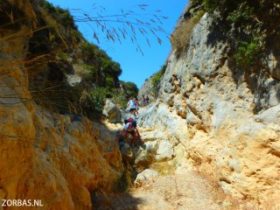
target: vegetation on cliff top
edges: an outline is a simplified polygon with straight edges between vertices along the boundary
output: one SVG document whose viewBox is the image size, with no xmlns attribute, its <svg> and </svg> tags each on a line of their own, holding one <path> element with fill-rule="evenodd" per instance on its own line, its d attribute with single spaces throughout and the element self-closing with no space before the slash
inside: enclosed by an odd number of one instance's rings
<svg viewBox="0 0 280 210">
<path fill-rule="evenodd" d="M 205 12 L 209 13 L 214 19 L 213 24 L 213 30 L 220 34 L 231 46 L 231 55 L 237 66 L 246 70 L 247 70 L 255 66 L 263 65 L 262 59 L 268 48 L 274 50 L 274 47 L 279 45 L 277 40 L 280 38 L 280 1 L 266 0 L 268 1 L 259 0 L 255 1 L 247 0 L 224 0 L 220 1 L 216 0 L 191 0 L 190 5 L 184 14 L 183 19 L 177 27 L 171 37 L 171 43 L 178 57 L 187 49 L 192 30 Z"/>
<path fill-rule="evenodd" d="M 167 64 L 164 64 L 158 72 L 157 72 L 153 75 L 151 77 L 152 91 L 155 97 L 159 96 L 158 95 L 158 91 L 160 87 L 160 83 L 163 76 L 166 70 Z"/>
<path fill-rule="evenodd" d="M 37 18 L 37 27 L 29 41 L 29 46 L 26 60 L 31 61 L 26 65 L 29 75 L 29 86 L 34 100 L 40 105 L 50 110 L 62 113 L 72 113 L 86 116 L 92 118 L 98 117 L 102 112 L 105 98 L 110 97 L 120 104 L 124 103 L 128 97 L 137 95 L 138 90 L 135 84 L 122 82 L 118 80 L 122 72 L 120 65 L 111 59 L 106 53 L 98 47 L 86 41 L 76 27 L 74 20 L 69 11 L 54 6 L 46 1 L 38 1 L 38 4 L 33 3 Z M 10 6 L 11 13 L 18 8 Z M 13 22 L 6 13 L 7 18 L 6 22 Z M 75 81 L 70 85 L 69 78 Z"/>
<path fill-rule="evenodd" d="M 199 21 L 203 15 L 204 14 L 204 10 L 200 10 L 196 12 L 191 16 L 192 17 L 186 19 L 179 24 L 181 25 L 178 25 L 173 33 L 170 38 L 173 50 L 176 50 L 176 56 L 178 57 L 184 53 L 188 47 L 188 44 L 190 39 L 191 33 L 194 27 Z"/>
<path fill-rule="evenodd" d="M 233 56 L 235 59 L 237 65 L 246 69 L 253 65 L 260 65 L 260 59 L 265 51 L 265 50 L 270 48 L 273 44 L 280 36 L 280 0 L 258 0 L 254 1 L 248 0 L 224 0 L 220 1 L 216 0 L 192 0 L 191 2 L 194 7 L 198 7 L 202 10 L 211 14 L 215 19 L 216 25 L 220 25 L 220 32 L 224 34 L 231 43 L 233 50 Z"/>
</svg>

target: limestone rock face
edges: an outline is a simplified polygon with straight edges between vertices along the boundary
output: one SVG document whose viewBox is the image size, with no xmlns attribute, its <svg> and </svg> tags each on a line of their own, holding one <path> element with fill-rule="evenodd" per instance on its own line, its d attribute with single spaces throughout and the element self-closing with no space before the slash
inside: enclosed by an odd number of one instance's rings
<svg viewBox="0 0 280 210">
<path fill-rule="evenodd" d="M 31 96 L 28 86 L 27 70 L 24 65 L 28 40 L 32 33 L 32 6 L 26 1 L 25 5 L 19 1 L 9 1 L 18 5 L 19 7 L 30 19 L 20 27 L 1 31 L 0 48 L 0 121 L 0 195 L 0 199 L 40 199 L 43 205 L 42 210 L 58 209 L 62 210 L 93 209 L 92 195 L 96 192 L 100 191 L 104 192 L 111 191 L 122 174 L 123 168 L 118 146 L 114 141 L 113 135 L 106 126 L 83 119 L 79 121 L 71 121 L 70 116 L 55 114 L 47 111 L 36 105 Z M 18 207 L 9 207 L 9 209 L 18 209 Z M 20 209 L 30 209 L 25 206 Z"/>
<path fill-rule="evenodd" d="M 148 96 L 150 100 L 150 101 L 154 101 L 155 99 L 154 93 L 153 90 L 153 86 L 151 80 L 146 80 L 144 84 L 139 91 L 138 95 L 140 100 L 144 99 L 143 98 L 143 97 L 147 97 Z"/>
<path fill-rule="evenodd" d="M 70 117 L 51 114 L 36 106 L 31 102 L 26 103 L 21 101 L 4 101 L 11 103 L 18 102 L 15 104 L 6 104 L 0 106 L 1 114 L 1 122 L 0 168 L 5 169 L 1 171 L 1 199 L 41 199 L 44 206 L 42 209 L 92 209 L 94 205 L 91 200 L 91 194 L 97 191 L 110 191 L 121 176 L 123 169 L 121 158 L 116 142 L 114 142 L 114 136 L 105 126 L 86 120 L 71 122 Z M 16 98 L 21 97 L 18 95 L 14 95 Z"/>
<path fill-rule="evenodd" d="M 18 80 L 12 76 L 8 75 L 0 81 L 7 88 L 1 88 L 1 94 L 11 94 L 15 99 L 1 99 L 0 112 L 1 112 L 0 147 L 0 169 L 6 169 L 1 171 L 0 179 L 1 187 L 1 199 L 41 199 L 44 206 L 40 209 L 63 209 L 68 210 L 73 209 L 92 209 L 93 205 L 91 199 L 91 194 L 98 190 L 106 191 L 110 191 L 120 177 L 123 169 L 120 153 L 119 155 L 118 147 L 114 141 L 114 135 L 103 125 L 95 125 L 91 122 L 85 119 L 78 121 L 71 122 L 70 117 L 51 114 L 34 105 L 32 101 L 26 101 L 20 98 L 26 98 L 29 96 L 28 91 L 17 93 L 13 88 L 9 88 L 10 81 L 20 84 Z M 20 72 L 20 67 L 16 71 Z M 18 209 L 16 207 L 9 209 Z"/>
<path fill-rule="evenodd" d="M 212 30 L 213 21 L 208 14 L 204 15 L 192 30 L 186 52 L 177 57 L 175 48 L 170 55 L 165 73 L 162 79 L 157 101 L 144 109 L 140 118 L 140 126 L 161 130 L 174 146 L 174 154 L 185 158 L 179 160 L 192 162 L 193 167 L 219 185 L 228 195 L 232 196 L 240 202 L 252 201 L 253 205 L 272 209 L 280 198 L 280 177 L 279 146 L 280 142 L 279 111 L 279 92 L 280 82 L 278 78 L 279 57 L 275 55 L 267 55 L 269 59 L 270 74 L 262 73 L 266 70 L 246 74 L 242 69 L 233 68 L 230 64 L 230 58 L 227 53 L 230 47 L 225 40 L 219 40 L 217 32 Z"/>
</svg>

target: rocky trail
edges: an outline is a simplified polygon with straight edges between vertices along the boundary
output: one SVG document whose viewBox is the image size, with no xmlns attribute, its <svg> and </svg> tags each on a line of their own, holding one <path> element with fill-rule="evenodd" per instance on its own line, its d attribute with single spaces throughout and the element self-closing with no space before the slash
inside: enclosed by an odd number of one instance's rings
<svg viewBox="0 0 280 210">
<path fill-rule="evenodd" d="M 234 185 L 221 173 L 222 178 L 218 177 L 215 171 L 211 171 L 210 165 L 215 161 L 227 162 L 222 155 L 221 159 L 215 158 L 212 160 L 211 152 L 216 152 L 223 149 L 221 143 L 215 145 L 211 145 L 212 141 L 208 141 L 210 134 L 207 130 L 200 129 L 191 137 L 187 132 L 191 132 L 184 125 L 184 119 L 177 116 L 175 112 L 170 112 L 166 105 L 149 104 L 151 105 L 140 109 L 138 122 L 138 126 L 142 139 L 145 143 L 145 147 L 139 148 L 135 154 L 135 159 L 131 165 L 135 173 L 130 173 L 132 186 L 131 184 L 124 192 L 120 193 L 102 195 L 93 199 L 99 210 L 200 210 L 204 209 L 211 210 L 260 210 L 259 205 L 252 200 L 245 197 L 241 197 L 234 191 Z M 263 209 L 275 209 L 275 203 L 272 204 L 263 202 Z M 223 173 L 235 173 L 235 167 L 229 171 L 224 170 Z M 209 157 L 204 158 L 202 154 L 206 154 L 209 153 Z M 227 159 L 234 167 L 232 159 Z M 115 124 L 113 130 L 119 129 Z M 204 152 L 200 152 L 197 148 L 201 148 Z M 244 181 L 243 184 L 249 184 Z"/>
<path fill-rule="evenodd" d="M 115 197 L 111 200 L 111 209 L 122 210 L 137 210 L 135 209 L 144 210 L 195 210 L 208 209 L 210 210 L 223 209 L 222 206 L 223 203 L 215 198 L 218 192 L 207 183 L 208 182 L 196 174 L 192 171 L 186 171 L 183 173 L 177 173 L 169 175 L 161 176 L 152 179 L 147 181 L 141 187 L 132 189 L 127 193 L 119 195 Z"/>
<path fill-rule="evenodd" d="M 98 210 L 184 210 L 197 210 L 206 209 L 210 210 L 223 209 L 229 204 L 225 201 L 225 197 L 221 190 L 217 186 L 213 186 L 210 181 L 198 174 L 190 165 L 184 157 L 184 152 L 181 145 L 172 145 L 168 140 L 164 140 L 165 133 L 159 129 L 139 128 L 139 129 L 147 149 L 140 150 L 135 160 L 134 165 L 138 173 L 134 182 L 133 186 L 123 193 L 101 197 L 97 199 L 97 203 L 100 203 Z"/>
</svg>

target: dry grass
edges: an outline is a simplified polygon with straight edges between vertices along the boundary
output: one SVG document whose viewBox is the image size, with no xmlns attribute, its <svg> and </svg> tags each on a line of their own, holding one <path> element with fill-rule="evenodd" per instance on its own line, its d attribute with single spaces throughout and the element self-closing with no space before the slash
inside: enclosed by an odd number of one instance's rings
<svg viewBox="0 0 280 210">
<path fill-rule="evenodd" d="M 199 21 L 203 15 L 204 13 L 205 12 L 201 10 L 197 12 L 196 13 L 192 18 L 182 20 L 181 23 L 177 27 L 171 36 L 171 41 L 173 50 L 176 50 L 176 56 L 178 57 L 184 52 L 187 50 L 190 38 L 191 38 L 192 31 L 195 26 Z"/>
<path fill-rule="evenodd" d="M 175 172 L 176 168 L 176 167 L 173 161 L 171 160 L 172 161 L 162 162 L 156 162 L 152 164 L 150 168 L 152 168 L 158 172 L 158 173 L 162 175 L 166 175 L 173 174 Z"/>
</svg>

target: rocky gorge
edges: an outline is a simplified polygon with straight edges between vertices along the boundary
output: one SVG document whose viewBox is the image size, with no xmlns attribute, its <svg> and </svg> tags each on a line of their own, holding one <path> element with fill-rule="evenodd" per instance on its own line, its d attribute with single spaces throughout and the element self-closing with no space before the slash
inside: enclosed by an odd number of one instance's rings
<svg viewBox="0 0 280 210">
<path fill-rule="evenodd" d="M 39 15 L 45 10 L 34 1 L 5 0 L 0 2 L 1 8 L 0 20 L 7 25 L 0 27 L 0 121 L 0 199 L 41 199 L 44 206 L 37 209 L 59 210 L 106 209 L 175 210 L 226 209 L 233 210 L 258 209 L 275 210 L 279 208 L 280 192 L 280 156 L 279 53 L 277 43 L 261 58 L 267 65 L 248 71 L 234 65 L 230 41 L 221 37 L 220 32 L 213 26 L 216 21 L 210 13 L 204 11 L 197 16 L 191 13 L 198 8 L 191 5 L 184 11 L 170 40 L 178 40 L 182 30 L 188 30 L 188 38 L 183 40 L 180 48 L 174 43 L 158 85 L 158 91 L 155 96 L 151 77 L 138 95 L 151 95 L 152 103 L 140 109 L 138 123 L 141 136 L 145 146 L 137 151 L 136 157 L 131 165 L 124 164 L 123 158 L 116 140 L 116 131 L 121 128 L 122 113 L 111 100 L 106 100 L 103 114 L 107 119 L 93 119 L 91 113 L 99 110 L 88 110 L 88 105 L 86 89 L 93 88 L 105 81 L 99 81 L 92 87 L 83 68 L 90 67 L 79 51 L 62 52 L 50 51 L 51 58 L 56 61 L 46 68 L 45 62 L 33 65 L 42 55 L 30 58 L 30 44 L 45 34 L 35 34 L 42 20 L 52 22 L 52 17 Z M 58 82 L 76 93 L 69 102 L 62 101 L 67 110 L 56 105 L 50 108 L 44 104 L 58 101 L 58 97 L 52 98 L 49 92 L 42 103 L 37 101 L 36 94 L 42 90 L 49 90 Z M 62 33 L 55 43 L 59 45 L 65 41 L 79 46 L 80 42 L 66 39 Z M 75 78 L 73 82 L 82 84 L 79 90 L 70 89 L 74 85 L 68 77 Z M 52 86 L 44 86 L 39 90 L 33 88 L 52 81 Z M 191 29 L 185 29 L 186 22 L 193 24 Z M 0 209 L 18 209 L 18 207 L 0 207 Z M 48 31 L 48 38 L 53 40 L 52 31 Z M 14 21 L 23 16 L 23 22 Z M 119 80 L 115 77 L 111 79 L 117 84 Z M 194 16 L 197 21 L 188 22 Z M 77 58 L 71 54 L 79 54 Z M 71 114 L 77 109 L 77 113 Z"/>
</svg>

